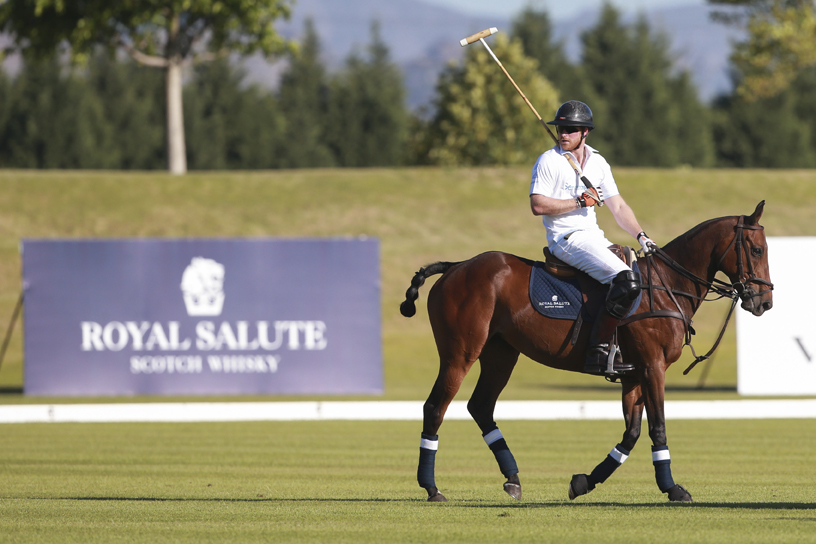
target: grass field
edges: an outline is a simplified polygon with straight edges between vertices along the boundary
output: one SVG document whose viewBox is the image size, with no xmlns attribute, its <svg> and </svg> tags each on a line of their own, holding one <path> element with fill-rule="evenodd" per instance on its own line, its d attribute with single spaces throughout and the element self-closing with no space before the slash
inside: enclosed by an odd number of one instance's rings
<svg viewBox="0 0 816 544">
<path fill-rule="evenodd" d="M 446 504 L 428 504 L 415 479 L 420 423 L 342 422 L 195 424 L 56 424 L 3 426 L 3 459 L 0 463 L 0 542 L 116 543 L 121 542 L 339 542 L 561 542 L 776 543 L 813 542 L 816 514 L 812 466 L 816 439 L 816 421 L 669 421 L 675 480 L 689 489 L 696 501 L 691 505 L 668 504 L 655 485 L 647 436 L 617 473 L 590 494 L 570 502 L 565 495 L 571 474 L 590 471 L 621 437 L 622 422 L 505 422 L 501 426 L 520 465 L 524 497 L 516 503 L 500 489 L 504 480 L 473 422 L 446 422 L 441 429 L 436 481 L 451 501 Z"/>
<path fill-rule="evenodd" d="M 261 172 L 201 173 L 176 178 L 162 173 L 1 171 L 0 183 L 0 326 L 5 326 L 21 288 L 19 239 L 46 237 L 311 237 L 368 235 L 381 240 L 383 338 L 386 400 L 425 398 L 436 373 L 437 359 L 424 306 L 429 285 L 422 289 L 417 317 L 405 320 L 397 310 L 412 275 L 421 265 L 437 260 L 462 260 L 487 250 L 501 250 L 531 258 L 539 258 L 546 234 L 528 207 L 529 170 L 522 168 L 491 169 L 414 168 L 410 169 L 338 169 Z M 816 171 L 616 169 L 617 181 L 647 231 L 659 243 L 664 243 L 707 218 L 751 212 L 761 198 L 768 202 L 763 220 L 769 236 L 816 235 Z M 523 358 L 502 399 L 616 398 L 618 389 L 596 378 L 548 370 Z M 735 341 L 732 327 L 714 360 L 703 392 L 696 389 L 705 369 L 681 376 L 691 357 L 688 353 L 668 375 L 673 398 L 736 397 Z M 709 349 L 728 305 L 722 302 L 706 304 L 695 319 L 697 351 Z M 23 381 L 21 330 L 18 326 L 0 371 L 0 390 L 19 390 Z M 632 244 L 604 208 L 598 215 L 610 239 Z M 464 398 L 475 384 L 475 372 L 466 380 L 459 398 Z M 29 402 L 18 394 L 0 396 L 0 402 Z"/>
<path fill-rule="evenodd" d="M 669 505 L 654 483 L 647 435 L 609 482 L 572 503 L 565 498 L 570 475 L 591 470 L 621 437 L 623 422 L 500 422 L 521 468 L 525 499 L 515 503 L 501 491 L 502 478 L 474 423 L 450 421 L 442 425 L 436 481 L 452 502 L 428 505 L 415 479 L 420 423 L 345 422 L 193 424 L 46 424 L 0 425 L 3 449 L 0 465 L 0 542 L 616 542 L 728 543 L 813 542 L 816 527 L 813 464 L 816 447 L 816 421 L 713 421 L 668 421 L 675 480 L 688 488 L 696 502 L 691 506 Z M 157 173 L 0 171 L 0 326 L 5 324 L 20 291 L 19 239 L 65 237 L 280 237 L 373 236 L 381 241 L 385 400 L 425 399 L 436 374 L 437 362 L 424 305 L 429 285 L 423 288 L 417 317 L 407 320 L 397 310 L 414 270 L 434 260 L 461 260 L 494 248 L 538 259 L 544 240 L 543 228 L 528 210 L 528 169 L 366 169 L 194 174 L 179 178 Z M 752 212 L 759 199 L 768 200 L 763 221 L 769 236 L 816 235 L 816 171 L 776 171 L 616 169 L 617 180 L 650 236 L 662 244 L 708 218 Z M 501 399 L 614 399 L 620 389 L 598 378 L 552 371 L 523 358 Z M 703 390 L 697 389 L 704 368 L 682 377 L 689 353 L 668 374 L 668 399 L 737 398 L 735 341 L 732 327 L 712 365 Z M 47 400 L 20 395 L 23 382 L 22 329 L 18 326 L 0 371 L 0 403 L 38 403 Z M 709 348 L 726 309 L 724 303 L 710 303 L 695 318 L 698 351 Z M 613 241 L 629 243 L 604 209 L 599 219 Z M 478 372 L 473 371 L 456 398 L 468 398 Z M 47 402 L 114 402 L 121 399 L 51 399 Z M 140 398 L 144 402 L 188 399 Z"/>
</svg>

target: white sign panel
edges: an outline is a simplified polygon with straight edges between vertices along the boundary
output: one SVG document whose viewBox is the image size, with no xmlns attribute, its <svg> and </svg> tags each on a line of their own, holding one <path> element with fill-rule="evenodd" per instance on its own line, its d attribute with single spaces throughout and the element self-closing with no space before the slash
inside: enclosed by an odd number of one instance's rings
<svg viewBox="0 0 816 544">
<path fill-rule="evenodd" d="M 773 308 L 759 318 L 737 308 L 737 337 L 738 393 L 744 395 L 816 395 L 816 302 L 807 294 L 806 287 L 816 269 L 816 237 L 768 237 L 770 274 L 775 288 L 773 294 Z"/>
</svg>

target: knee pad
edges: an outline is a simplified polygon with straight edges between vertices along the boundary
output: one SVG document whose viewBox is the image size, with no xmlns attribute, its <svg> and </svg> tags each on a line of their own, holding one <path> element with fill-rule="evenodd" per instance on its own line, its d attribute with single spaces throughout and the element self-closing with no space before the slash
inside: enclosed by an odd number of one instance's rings
<svg viewBox="0 0 816 544">
<path fill-rule="evenodd" d="M 631 270 L 623 270 L 614 279 L 607 295 L 605 307 L 609 314 L 618 319 L 622 319 L 627 314 L 640 291 L 640 276 Z"/>
</svg>

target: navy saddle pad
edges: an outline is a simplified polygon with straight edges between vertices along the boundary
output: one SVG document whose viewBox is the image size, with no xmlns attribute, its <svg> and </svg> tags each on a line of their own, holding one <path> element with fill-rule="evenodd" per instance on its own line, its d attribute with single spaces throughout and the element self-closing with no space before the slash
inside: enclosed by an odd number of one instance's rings
<svg viewBox="0 0 816 544">
<path fill-rule="evenodd" d="M 577 278 L 557 278 L 546 271 L 543 262 L 537 261 L 533 265 L 530 278 L 529 289 L 529 294 L 532 306 L 541 314 L 550 318 L 574 320 L 578 318 L 583 305 L 582 293 Z M 639 306 L 642 295 L 642 290 L 627 316 L 633 314 Z M 633 271 L 638 272 L 637 262 L 633 262 Z"/>
</svg>

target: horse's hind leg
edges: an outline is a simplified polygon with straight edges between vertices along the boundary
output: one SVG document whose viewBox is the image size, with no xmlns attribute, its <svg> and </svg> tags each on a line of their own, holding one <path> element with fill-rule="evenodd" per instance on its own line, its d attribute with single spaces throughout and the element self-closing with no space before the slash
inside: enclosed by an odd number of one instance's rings
<svg viewBox="0 0 816 544">
<path fill-rule="evenodd" d="M 468 410 L 479 427 L 488 446 L 494 454 L 502 473 L 507 479 L 503 486 L 505 491 L 513 498 L 520 499 L 522 495 L 517 464 L 505 440 L 494 419 L 494 410 L 498 397 L 508 382 L 520 353 L 500 337 L 496 336 L 485 345 L 480 356 L 481 373 L 473 394 L 467 405 Z"/>
<path fill-rule="evenodd" d="M 603 483 L 628 457 L 635 445 L 641 433 L 641 425 L 644 403 L 639 382 L 628 381 L 624 378 L 622 385 L 622 397 L 623 411 L 626 427 L 622 441 L 614 447 L 603 461 L 589 474 L 575 474 L 571 479 L 568 496 L 572 500 L 593 490 L 597 484 Z"/>
<path fill-rule="evenodd" d="M 465 376 L 474 362 L 476 358 L 460 357 L 441 358 L 440 371 L 430 394 L 423 407 L 423 428 L 420 446 L 420 453 L 417 476 L 418 484 L 428 492 L 428 502 L 447 502 L 446 498 L 439 492 L 435 482 L 435 459 L 438 448 L 438 430 L 442 423 L 446 410 L 456 394 Z"/>
</svg>

